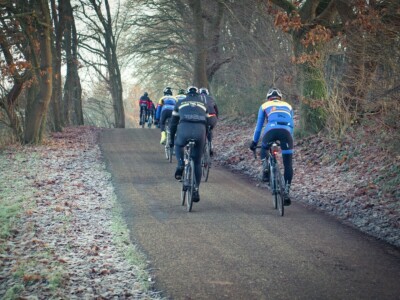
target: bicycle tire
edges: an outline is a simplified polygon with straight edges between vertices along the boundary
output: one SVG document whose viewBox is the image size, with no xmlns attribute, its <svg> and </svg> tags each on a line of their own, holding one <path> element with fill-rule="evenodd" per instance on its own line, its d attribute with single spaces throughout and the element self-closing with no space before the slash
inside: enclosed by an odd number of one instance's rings
<svg viewBox="0 0 400 300">
<path fill-rule="evenodd" d="M 272 200 L 273 208 L 276 209 L 277 209 L 277 193 L 276 178 L 275 176 L 276 172 L 273 167 L 271 163 L 270 166 L 270 178 L 269 176 L 271 192 L 272 196 Z"/>
<path fill-rule="evenodd" d="M 193 195 L 195 182 L 194 173 L 194 163 L 192 159 L 190 159 L 188 166 L 188 181 L 190 185 L 189 185 L 187 193 L 187 211 L 190 212 L 191 212 L 193 204 Z"/>
<path fill-rule="evenodd" d="M 282 176 L 279 170 L 277 170 L 276 178 L 277 188 L 277 192 L 275 196 L 276 197 L 278 210 L 280 216 L 283 216 L 284 214 L 284 194 Z"/>
<path fill-rule="evenodd" d="M 168 149 L 169 152 L 168 157 L 169 155 L 168 161 L 169 159 L 169 163 L 172 163 L 173 152 L 173 148 L 169 147 L 169 151 Z"/>
<path fill-rule="evenodd" d="M 145 126 L 145 115 L 146 114 L 142 113 L 141 118 L 141 127 L 144 128 Z"/>
<path fill-rule="evenodd" d="M 182 178 L 182 183 L 181 196 L 182 206 L 184 206 L 186 201 L 187 194 L 188 191 L 186 186 L 185 185 L 186 181 L 187 183 L 187 178 L 188 170 L 187 166 L 185 166 Z"/>
<path fill-rule="evenodd" d="M 207 146 L 206 153 L 207 153 L 206 158 L 205 177 L 205 180 L 203 181 L 207 182 L 208 180 L 211 164 L 210 146 L 210 142 L 207 142 Z"/>
<path fill-rule="evenodd" d="M 182 182 L 181 196 L 182 206 L 186 205 L 185 204 L 186 197 L 187 193 L 187 190 L 185 188 L 183 183 Z"/>
<path fill-rule="evenodd" d="M 202 158 L 202 177 L 203 177 L 205 182 L 207 182 L 209 174 L 210 164 L 209 144 L 207 143 L 204 149 L 203 155 Z"/>
<path fill-rule="evenodd" d="M 166 144 L 164 147 L 165 152 L 165 156 L 168 161 L 170 158 L 170 148 L 169 144 Z"/>
</svg>

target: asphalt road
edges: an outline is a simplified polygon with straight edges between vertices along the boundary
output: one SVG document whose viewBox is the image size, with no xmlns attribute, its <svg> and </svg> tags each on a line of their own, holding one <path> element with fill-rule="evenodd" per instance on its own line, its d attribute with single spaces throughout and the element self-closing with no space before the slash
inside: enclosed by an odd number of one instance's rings
<svg viewBox="0 0 400 300">
<path fill-rule="evenodd" d="M 269 192 L 243 177 L 220 167 L 211 168 L 209 182 L 203 183 L 200 188 L 201 201 L 194 204 L 192 213 L 188 213 L 180 200 L 180 185 L 173 177 L 176 160 L 171 164 L 163 157 L 163 150 L 159 143 L 159 129 L 116 129 L 103 131 L 100 139 L 102 151 L 113 180 L 119 201 L 124 209 L 124 215 L 131 231 L 131 238 L 148 257 L 155 277 L 156 287 L 167 299 L 400 299 L 400 250 L 365 235 L 323 214 L 308 209 L 295 202 L 285 210 L 285 217 L 280 217 L 272 206 Z"/>
</svg>

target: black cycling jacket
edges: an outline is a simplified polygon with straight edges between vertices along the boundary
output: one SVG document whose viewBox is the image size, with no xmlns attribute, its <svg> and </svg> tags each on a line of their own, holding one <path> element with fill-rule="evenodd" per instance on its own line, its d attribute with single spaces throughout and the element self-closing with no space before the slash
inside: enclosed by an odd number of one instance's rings
<svg viewBox="0 0 400 300">
<path fill-rule="evenodd" d="M 178 124 L 184 122 L 189 124 L 192 123 L 202 123 L 205 125 L 207 124 L 208 112 L 207 106 L 203 99 L 197 94 L 188 94 L 185 98 L 177 102 L 172 113 L 171 124 L 170 131 L 171 129 L 171 137 L 174 137 L 177 129 Z"/>
</svg>

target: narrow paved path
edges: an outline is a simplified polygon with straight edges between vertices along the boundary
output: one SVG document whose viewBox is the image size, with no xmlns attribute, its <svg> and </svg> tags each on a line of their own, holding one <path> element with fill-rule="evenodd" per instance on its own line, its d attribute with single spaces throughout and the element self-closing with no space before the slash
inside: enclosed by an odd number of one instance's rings
<svg viewBox="0 0 400 300">
<path fill-rule="evenodd" d="M 193 211 L 188 214 L 180 202 L 180 185 L 173 177 L 175 161 L 171 164 L 165 159 L 159 141 L 159 129 L 117 129 L 104 131 L 101 136 L 101 147 L 131 231 L 131 237 L 148 256 L 154 272 L 157 289 L 170 299 L 400 299 L 400 250 L 375 240 L 324 215 L 307 209 L 296 203 L 287 208 L 285 216 L 280 218 L 271 206 L 271 200 L 267 191 L 257 187 L 245 178 L 218 167 L 211 170 L 209 182 L 202 184 L 200 189 L 201 201 L 194 204 Z"/>
</svg>

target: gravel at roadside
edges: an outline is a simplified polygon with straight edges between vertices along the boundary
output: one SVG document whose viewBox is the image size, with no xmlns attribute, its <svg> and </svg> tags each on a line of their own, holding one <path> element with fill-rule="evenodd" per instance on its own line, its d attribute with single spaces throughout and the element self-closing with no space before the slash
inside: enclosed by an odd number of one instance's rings
<svg viewBox="0 0 400 300">
<path fill-rule="evenodd" d="M 110 175 L 106 170 L 96 141 L 100 129 L 88 127 L 66 128 L 63 133 L 55 134 L 43 146 L 19 147 L 11 147 L 0 153 L 0 192 L 2 200 L 19 205 L 19 212 L 9 232 L 10 236 L 1 238 L 0 263 L 0 299 L 159 299 L 159 295 L 151 290 L 152 280 L 146 270 L 146 260 L 129 241 L 128 231 L 124 223 L 119 217 L 118 209 Z"/>
</svg>

